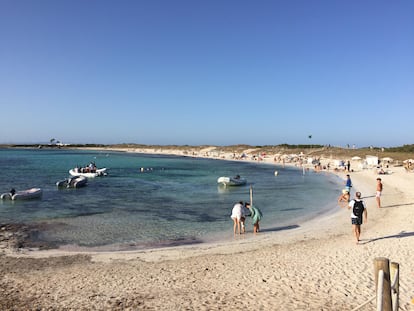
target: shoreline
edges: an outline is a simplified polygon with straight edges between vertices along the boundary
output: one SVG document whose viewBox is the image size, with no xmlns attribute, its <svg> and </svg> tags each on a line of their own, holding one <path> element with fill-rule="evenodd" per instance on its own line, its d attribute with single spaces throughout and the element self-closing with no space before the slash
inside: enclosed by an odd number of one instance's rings
<svg viewBox="0 0 414 311">
<path fill-rule="evenodd" d="M 234 242 L 235 238 L 230 235 L 225 237 L 214 237 L 213 235 L 191 241 L 176 242 L 172 241 L 163 245 L 146 247 L 144 246 L 130 246 L 123 244 L 116 244 L 92 247 L 87 247 L 75 245 L 56 245 L 24 239 L 30 235 L 36 235 L 38 230 L 42 230 L 47 224 L 39 223 L 34 225 L 26 224 L 19 225 L 11 224 L 3 224 L 2 226 L 4 231 L 11 232 L 10 239 L 2 239 L 6 241 L 1 248 L 6 249 L 7 254 L 14 255 L 24 253 L 29 256 L 35 257 L 52 256 L 61 256 L 77 254 L 97 254 L 126 253 L 162 251 L 182 247 L 189 248 L 200 247 L 213 248 L 217 245 L 225 244 Z M 91 148 L 76 148 L 76 149 L 100 151 L 135 153 L 154 155 L 176 156 L 180 157 L 191 158 L 210 159 L 222 161 L 227 161 L 256 163 L 260 165 L 277 165 L 279 168 L 283 164 L 273 162 L 269 156 L 258 160 L 243 158 L 234 159 L 231 152 L 222 153 L 220 157 L 212 157 L 209 155 L 189 154 L 190 152 L 179 150 L 168 150 L 165 152 L 153 149 L 146 149 L 137 151 L 136 149 L 101 148 L 93 147 Z M 276 223 L 269 228 L 262 228 L 263 234 L 282 234 L 286 233 L 290 236 L 300 229 L 305 224 L 312 221 L 316 218 L 325 218 L 339 212 L 333 208 L 328 209 L 321 211 L 316 215 L 310 216 L 303 216 L 295 224 L 281 223 L 283 224 Z M 332 171 L 324 171 L 323 174 L 330 174 L 338 178 L 343 179 L 340 175 Z M 287 163 L 282 166 L 292 167 L 301 170 L 296 163 Z M 210 150 L 216 147 L 209 147 L 206 151 Z M 311 166 L 307 165 L 305 167 L 309 170 Z M 13 230 L 6 230 L 9 226 Z M 255 151 L 250 149 L 245 152 Z M 0 244 L 1 242 L 1 230 L 0 232 Z M 245 239 L 246 235 L 240 238 Z M 315 172 L 305 172 L 308 174 Z M 14 248 L 9 246 L 14 244 Z M 247 233 L 249 236 L 252 232 Z"/>
<path fill-rule="evenodd" d="M 375 205 L 375 180 L 377 176 L 370 170 L 363 170 L 350 173 L 355 188 L 361 191 L 368 207 L 368 222 L 362 225 L 361 244 L 356 246 L 351 232 L 350 211 L 341 208 L 306 222 L 299 227 L 283 231 L 242 235 L 229 242 L 209 243 L 134 251 L 85 253 L 68 252 L 64 253 L 55 250 L 37 251 L 20 251 L 1 256 L 4 294 L 8 293 L 14 300 L 9 302 L 16 306 L 25 306 L 26 300 L 44 308 L 100 309 L 105 310 L 140 309 L 183 309 L 230 310 L 253 307 L 265 310 L 283 309 L 288 310 L 350 310 L 375 295 L 373 268 L 374 257 L 385 257 L 400 264 L 400 310 L 411 310 L 414 306 L 410 301 L 414 296 L 412 249 L 414 245 L 414 197 L 411 193 L 414 174 L 406 173 L 402 167 L 395 167 L 392 174 L 383 176 L 384 190 L 382 198 L 384 208 L 378 209 Z M 19 262 L 32 262 L 32 269 L 19 272 Z M 373 301 L 360 310 L 373 310 Z M 344 180 L 345 172 L 333 172 Z M 321 159 L 323 165 L 330 159 Z M 49 262 L 44 268 L 44 260 Z"/>
</svg>

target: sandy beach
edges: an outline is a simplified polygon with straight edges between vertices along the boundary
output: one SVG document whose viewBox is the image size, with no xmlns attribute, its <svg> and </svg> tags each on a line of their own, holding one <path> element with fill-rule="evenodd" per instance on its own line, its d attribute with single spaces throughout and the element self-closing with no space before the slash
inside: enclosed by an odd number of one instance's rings
<svg viewBox="0 0 414 311">
<path fill-rule="evenodd" d="M 59 250 L 43 251 L 3 247 L 0 257 L 1 280 L 0 293 L 0 310 L 7 310 L 347 310 L 352 310 L 375 296 L 374 271 L 374 258 L 385 257 L 400 264 L 400 310 L 414 310 L 414 262 L 413 258 L 414 240 L 414 174 L 406 172 L 402 166 L 390 167 L 392 173 L 381 176 L 384 186 L 382 197 L 382 208 L 376 208 L 375 195 L 377 175 L 375 169 L 357 169 L 354 162 L 355 171 L 351 173 L 354 189 L 361 191 L 368 208 L 368 222 L 362 225 L 361 241 L 357 246 L 353 236 L 349 210 L 339 207 L 335 201 L 336 211 L 296 226 L 289 230 L 269 230 L 253 235 L 251 226 L 245 235 L 235 236 L 231 242 L 212 243 L 139 251 L 87 253 L 63 252 Z M 360 310 L 375 310 L 375 300 L 365 305 Z M 129 152 L 161 153 L 163 151 L 134 149 Z M 345 171 L 332 171 L 319 174 L 335 173 L 345 180 Z M 275 157 L 269 155 L 263 162 L 273 162 Z M 182 154 L 182 151 L 168 150 L 167 154 Z M 230 154 L 219 154 L 218 158 L 229 158 Z M 232 235 L 232 223 L 229 218 L 229 235 Z M 186 155 L 202 156 L 187 150 Z M 320 159 L 324 165 L 330 160 Z M 202 155 L 209 154 L 207 148 Z M 309 197 L 309 204 L 315 204 Z"/>
</svg>

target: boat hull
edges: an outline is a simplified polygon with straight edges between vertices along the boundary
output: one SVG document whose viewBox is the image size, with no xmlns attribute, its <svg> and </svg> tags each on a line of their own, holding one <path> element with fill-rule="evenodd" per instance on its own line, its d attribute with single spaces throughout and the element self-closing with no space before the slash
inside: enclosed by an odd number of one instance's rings
<svg viewBox="0 0 414 311">
<path fill-rule="evenodd" d="M 106 172 L 107 168 L 100 168 L 102 169 L 98 169 L 94 172 L 81 172 L 77 171 L 74 169 L 69 170 L 69 174 L 72 176 L 81 176 L 89 178 L 95 178 L 93 177 L 104 176 L 108 174 Z"/>
<path fill-rule="evenodd" d="M 75 176 L 57 182 L 56 185 L 57 187 L 62 188 L 79 188 L 83 187 L 87 185 L 87 177 L 81 176 Z"/>
<path fill-rule="evenodd" d="M 247 182 L 248 181 L 244 178 L 239 177 L 239 178 L 230 177 L 226 177 L 222 176 L 224 177 L 219 177 L 217 181 L 219 185 L 220 184 L 221 184 L 225 186 L 241 186 L 246 184 Z"/>
<path fill-rule="evenodd" d="M 10 193 L 3 193 L 0 197 L 2 199 L 19 200 L 23 200 L 36 199 L 41 197 L 42 195 L 42 189 L 40 188 L 31 188 L 31 189 L 20 191 L 15 192 L 14 194 Z"/>
</svg>

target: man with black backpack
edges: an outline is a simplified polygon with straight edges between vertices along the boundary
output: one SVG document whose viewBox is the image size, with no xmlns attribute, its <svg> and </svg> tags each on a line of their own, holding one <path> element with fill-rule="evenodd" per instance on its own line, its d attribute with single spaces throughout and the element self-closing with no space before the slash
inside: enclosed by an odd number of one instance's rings
<svg viewBox="0 0 414 311">
<path fill-rule="evenodd" d="M 351 220 L 353 227 L 353 231 L 357 241 L 356 243 L 358 245 L 361 232 L 361 226 L 363 222 L 363 217 L 366 223 L 367 221 L 367 210 L 364 202 L 361 198 L 361 194 L 360 192 L 356 192 L 355 196 L 357 197 L 349 202 L 348 210 L 352 208 Z"/>
</svg>

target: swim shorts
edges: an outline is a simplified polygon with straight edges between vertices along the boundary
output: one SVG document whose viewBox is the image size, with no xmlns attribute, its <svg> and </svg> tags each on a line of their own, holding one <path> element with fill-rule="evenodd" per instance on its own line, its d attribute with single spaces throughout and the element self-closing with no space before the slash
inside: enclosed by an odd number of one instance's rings
<svg viewBox="0 0 414 311">
<path fill-rule="evenodd" d="M 376 193 L 376 197 L 380 197 L 381 195 L 381 191 L 377 191 Z"/>
<path fill-rule="evenodd" d="M 362 218 L 351 218 L 352 225 L 361 225 L 362 223 Z"/>
</svg>

